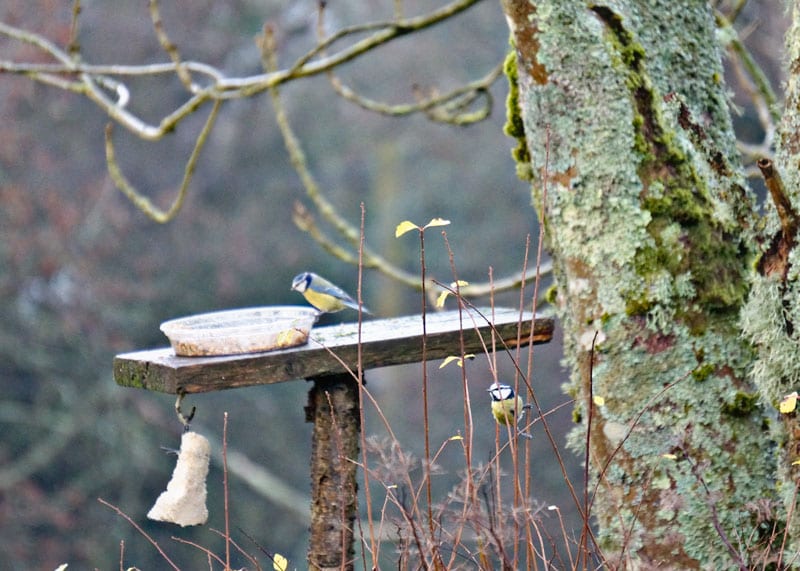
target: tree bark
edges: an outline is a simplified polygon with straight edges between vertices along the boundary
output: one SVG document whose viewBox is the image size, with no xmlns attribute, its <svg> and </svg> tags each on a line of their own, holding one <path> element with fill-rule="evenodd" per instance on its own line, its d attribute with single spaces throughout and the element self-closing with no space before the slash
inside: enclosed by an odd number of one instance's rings
<svg viewBox="0 0 800 571">
<path fill-rule="evenodd" d="M 800 198 L 800 66 L 800 9 L 796 2 L 791 2 L 791 25 L 787 32 L 788 80 L 786 84 L 784 109 L 776 139 L 775 164 L 765 158 L 759 161 L 774 207 L 767 208 L 763 234 L 764 250 L 759 259 L 750 297 L 743 313 L 742 324 L 745 334 L 758 348 L 758 356 L 753 367 L 753 377 L 763 401 L 776 407 L 786 395 L 800 391 L 800 282 L 797 241 L 797 232 L 800 221 L 797 205 Z M 785 511 L 795 514 L 800 473 L 800 417 L 796 409 L 781 415 L 781 421 L 774 423 L 774 441 L 782 443 L 777 480 Z M 800 518 L 794 517 L 787 522 L 787 554 L 800 552 Z"/>
<path fill-rule="evenodd" d="M 776 496 L 771 480 L 775 467 L 764 410 L 749 376 L 754 350 L 741 336 L 739 317 L 748 295 L 755 244 L 755 205 L 740 171 L 726 98 L 714 17 L 705 1 L 650 0 L 591 3 L 560 0 L 503 0 L 517 59 L 507 66 L 516 85 L 509 100 L 510 133 L 521 139 L 515 156 L 529 164 L 517 170 L 531 175 L 534 202 L 543 215 L 558 290 L 556 300 L 565 335 L 565 355 L 571 367 L 570 392 L 575 396 L 578 425 L 569 438 L 572 447 L 583 450 L 591 415 L 589 454 L 597 493 L 591 511 L 599 529 L 599 546 L 610 567 L 722 568 L 742 563 L 759 540 L 763 514 L 755 507 Z M 592 395 L 605 398 L 602 406 L 593 403 Z"/>
</svg>

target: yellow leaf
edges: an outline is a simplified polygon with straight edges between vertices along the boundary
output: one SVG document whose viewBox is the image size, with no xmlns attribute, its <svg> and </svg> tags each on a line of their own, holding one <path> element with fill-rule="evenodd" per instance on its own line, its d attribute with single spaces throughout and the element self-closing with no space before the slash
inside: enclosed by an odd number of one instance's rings
<svg viewBox="0 0 800 571">
<path fill-rule="evenodd" d="M 443 290 L 439 295 L 435 303 L 436 307 L 440 308 L 444 307 L 445 302 L 447 297 L 451 294 L 451 290 Z M 449 286 L 453 289 L 456 289 L 458 287 L 463 287 L 469 285 L 469 282 L 463 280 L 459 280 L 456 282 L 451 282 Z"/>
<path fill-rule="evenodd" d="M 461 358 L 457 356 L 451 356 L 453 355 L 446 357 L 440 366 L 440 369 L 446 366 L 451 363 L 451 362 L 456 361 L 460 364 Z"/>
<path fill-rule="evenodd" d="M 418 226 L 407 220 L 406 220 L 397 225 L 395 232 L 395 238 L 399 237 L 408 232 L 412 230 L 421 230 Z"/>
<path fill-rule="evenodd" d="M 800 465 L 800 459 L 794 461 L 793 460 L 792 465 Z"/>
<path fill-rule="evenodd" d="M 449 225 L 451 221 L 440 218 L 437 217 L 429 221 L 424 227 L 425 228 L 433 227 L 438 226 L 442 226 Z"/>
<path fill-rule="evenodd" d="M 463 359 L 457 356 L 447 356 L 444 360 L 440 366 L 440 369 L 444 367 L 452 362 L 456 362 L 459 367 L 463 367 Z M 463 358 L 471 360 L 475 359 L 475 354 L 465 354 Z"/>
<path fill-rule="evenodd" d="M 288 561 L 285 557 L 281 555 L 276 553 L 273 558 L 273 567 L 274 571 L 286 571 L 288 565 Z"/>
<path fill-rule="evenodd" d="M 605 401 L 604 397 L 596 395 L 593 397 L 593 401 L 597 406 L 601 406 L 601 407 L 605 405 Z"/>
<path fill-rule="evenodd" d="M 662 454 L 662 458 L 664 458 L 670 460 L 677 460 L 677 455 L 669 453 L 664 453 L 666 454 Z"/>
<path fill-rule="evenodd" d="M 797 406 L 798 394 L 796 391 L 788 395 L 784 396 L 779 405 L 779 411 L 783 414 L 787 414 L 793 412 Z"/>
<path fill-rule="evenodd" d="M 460 435 L 456 435 L 451 437 L 447 440 L 451 441 L 454 441 L 463 440 L 463 437 Z"/>
</svg>

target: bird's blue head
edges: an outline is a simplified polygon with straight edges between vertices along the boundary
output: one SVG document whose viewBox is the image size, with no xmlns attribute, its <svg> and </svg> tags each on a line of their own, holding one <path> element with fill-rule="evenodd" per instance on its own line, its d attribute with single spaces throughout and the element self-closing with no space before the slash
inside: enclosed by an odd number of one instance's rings
<svg viewBox="0 0 800 571">
<path fill-rule="evenodd" d="M 497 402 L 506 400 L 514 398 L 515 393 L 512 387 L 508 385 L 497 383 L 493 383 L 487 390 L 490 394 L 492 400 Z"/>
<path fill-rule="evenodd" d="M 308 288 L 313 278 L 313 274 L 309 272 L 303 272 L 303 273 L 296 275 L 293 279 L 291 290 L 297 291 L 301 293 L 305 292 Z"/>
</svg>

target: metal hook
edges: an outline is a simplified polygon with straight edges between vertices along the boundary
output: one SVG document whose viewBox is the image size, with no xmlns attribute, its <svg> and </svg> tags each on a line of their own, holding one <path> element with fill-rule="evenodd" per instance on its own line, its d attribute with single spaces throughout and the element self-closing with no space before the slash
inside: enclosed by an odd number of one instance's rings
<svg viewBox="0 0 800 571">
<path fill-rule="evenodd" d="M 188 416 L 184 415 L 181 409 L 182 402 L 187 392 L 180 390 L 177 397 L 175 404 L 175 410 L 179 420 L 184 426 L 184 431 L 189 431 L 189 425 L 194 417 L 196 410 L 196 406 L 193 406 Z"/>
</svg>

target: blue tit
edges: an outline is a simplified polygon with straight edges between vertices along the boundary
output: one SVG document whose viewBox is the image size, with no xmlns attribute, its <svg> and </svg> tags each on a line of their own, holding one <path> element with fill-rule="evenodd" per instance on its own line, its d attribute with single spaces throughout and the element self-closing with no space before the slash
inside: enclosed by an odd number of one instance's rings
<svg viewBox="0 0 800 571">
<path fill-rule="evenodd" d="M 515 394 L 514 390 L 511 386 L 494 382 L 487 390 L 490 394 L 491 398 L 491 407 L 492 413 L 497 423 L 503 426 L 509 426 L 516 427 L 524 415 L 525 409 L 530 408 L 530 405 L 525 405 L 521 396 Z M 530 434 L 520 431 L 519 434 L 528 438 L 532 438 Z"/>
<path fill-rule="evenodd" d="M 338 312 L 348 307 L 359 311 L 359 305 L 354 299 L 341 289 L 327 280 L 311 272 L 304 272 L 294 277 L 291 290 L 300 292 L 310 304 L 323 313 Z M 371 313 L 362 305 L 361 310 L 365 313 Z"/>
</svg>

